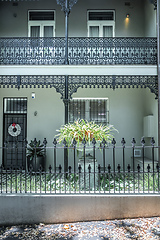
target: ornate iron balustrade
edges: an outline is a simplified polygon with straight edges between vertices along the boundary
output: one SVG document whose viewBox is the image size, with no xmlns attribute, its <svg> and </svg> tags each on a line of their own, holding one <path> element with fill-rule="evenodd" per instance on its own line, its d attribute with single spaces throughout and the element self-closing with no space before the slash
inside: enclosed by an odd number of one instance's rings
<svg viewBox="0 0 160 240">
<path fill-rule="evenodd" d="M 88 38 L 77 37 L 75 38 L 68 38 L 68 56 L 69 64 L 74 65 L 105 65 L 124 64 L 128 65 L 137 64 L 145 64 L 157 65 L 157 39 L 155 38 Z M 0 38 L 0 65 L 61 65 L 65 63 L 65 38 Z"/>
</svg>

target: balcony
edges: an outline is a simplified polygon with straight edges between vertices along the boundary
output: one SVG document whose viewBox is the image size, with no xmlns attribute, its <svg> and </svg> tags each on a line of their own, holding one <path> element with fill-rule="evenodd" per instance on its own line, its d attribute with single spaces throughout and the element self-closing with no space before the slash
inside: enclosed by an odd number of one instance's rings
<svg viewBox="0 0 160 240">
<path fill-rule="evenodd" d="M 69 65 L 157 65 L 157 38 L 123 38 L 119 37 L 115 38 L 97 38 L 77 37 L 75 38 L 68 38 L 68 57 Z M 0 65 L 63 65 L 65 61 L 65 38 L 58 38 L 60 37 L 52 38 L 24 38 L 0 38 Z"/>
</svg>

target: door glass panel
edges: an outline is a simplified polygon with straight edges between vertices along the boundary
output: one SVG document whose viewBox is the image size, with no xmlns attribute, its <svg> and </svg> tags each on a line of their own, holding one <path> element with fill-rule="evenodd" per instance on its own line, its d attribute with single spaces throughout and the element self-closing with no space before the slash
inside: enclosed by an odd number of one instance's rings
<svg viewBox="0 0 160 240">
<path fill-rule="evenodd" d="M 103 26 L 103 37 L 113 37 L 113 27 L 111 26 Z"/>
<path fill-rule="evenodd" d="M 40 37 L 40 26 L 31 26 L 31 37 Z"/>
<path fill-rule="evenodd" d="M 44 37 L 53 37 L 53 26 L 44 26 Z"/>
<path fill-rule="evenodd" d="M 90 26 L 89 29 L 89 36 L 92 37 L 99 37 L 99 26 Z"/>
</svg>

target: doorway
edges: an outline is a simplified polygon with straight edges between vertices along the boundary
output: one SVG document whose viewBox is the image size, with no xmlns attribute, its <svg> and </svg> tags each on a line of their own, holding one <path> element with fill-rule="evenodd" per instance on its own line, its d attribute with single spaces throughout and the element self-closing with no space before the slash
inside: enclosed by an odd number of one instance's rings
<svg viewBox="0 0 160 240">
<path fill-rule="evenodd" d="M 12 167 L 13 168 L 20 168 L 25 169 L 26 167 L 26 150 L 24 146 L 24 140 L 26 139 L 27 135 L 27 98 L 4 98 L 3 119 L 3 146 L 6 146 L 3 151 L 3 166 L 8 169 Z"/>
</svg>

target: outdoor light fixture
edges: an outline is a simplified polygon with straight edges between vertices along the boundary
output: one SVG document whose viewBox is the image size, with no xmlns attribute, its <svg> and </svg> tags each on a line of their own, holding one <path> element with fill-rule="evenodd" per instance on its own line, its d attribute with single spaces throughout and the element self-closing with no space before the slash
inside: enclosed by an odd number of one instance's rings
<svg viewBox="0 0 160 240">
<path fill-rule="evenodd" d="M 130 18 L 130 14 L 126 14 L 126 18 Z"/>
</svg>

